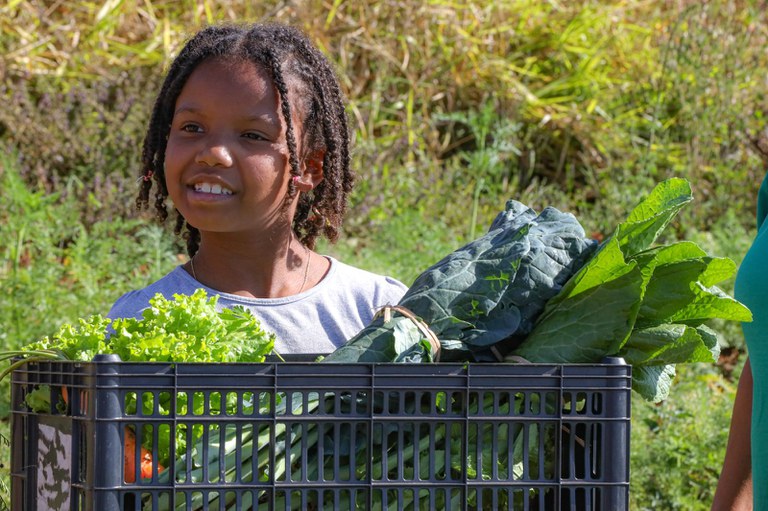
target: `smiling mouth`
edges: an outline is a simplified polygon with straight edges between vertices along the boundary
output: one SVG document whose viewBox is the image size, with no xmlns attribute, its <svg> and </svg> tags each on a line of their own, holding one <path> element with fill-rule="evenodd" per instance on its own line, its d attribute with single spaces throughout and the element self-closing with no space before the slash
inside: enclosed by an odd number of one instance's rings
<svg viewBox="0 0 768 511">
<path fill-rule="evenodd" d="M 196 183 L 193 188 L 197 192 L 216 195 L 233 195 L 233 191 L 229 189 L 218 184 L 202 183 Z"/>
</svg>

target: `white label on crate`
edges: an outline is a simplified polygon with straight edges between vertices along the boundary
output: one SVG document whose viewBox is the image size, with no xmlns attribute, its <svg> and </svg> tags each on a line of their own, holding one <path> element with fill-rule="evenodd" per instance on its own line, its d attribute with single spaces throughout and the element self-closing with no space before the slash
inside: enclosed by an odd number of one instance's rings
<svg viewBox="0 0 768 511">
<path fill-rule="evenodd" d="M 63 431 L 60 427 L 39 423 L 38 427 L 37 492 L 37 511 L 58 511 L 69 508 L 70 484 L 72 473 L 72 436 L 70 432 Z"/>
</svg>

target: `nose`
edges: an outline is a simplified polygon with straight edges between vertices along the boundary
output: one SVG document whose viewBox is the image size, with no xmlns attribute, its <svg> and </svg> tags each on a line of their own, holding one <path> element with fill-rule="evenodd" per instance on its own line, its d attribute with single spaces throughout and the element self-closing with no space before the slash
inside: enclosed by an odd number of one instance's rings
<svg viewBox="0 0 768 511">
<path fill-rule="evenodd" d="M 214 142 L 212 140 L 212 143 L 204 145 L 197 154 L 196 162 L 212 167 L 230 167 L 233 163 L 233 159 L 229 149 L 223 142 L 218 141 Z"/>
</svg>

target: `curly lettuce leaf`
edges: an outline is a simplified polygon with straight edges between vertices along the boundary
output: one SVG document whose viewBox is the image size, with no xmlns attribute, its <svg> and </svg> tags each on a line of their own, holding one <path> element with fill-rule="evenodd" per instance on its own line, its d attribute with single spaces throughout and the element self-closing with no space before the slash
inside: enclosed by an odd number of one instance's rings
<svg viewBox="0 0 768 511">
<path fill-rule="evenodd" d="M 66 359 L 78 361 L 90 361 L 96 354 L 108 353 L 107 330 L 110 320 L 98 315 L 93 315 L 87 318 L 79 318 L 75 324 L 63 324 L 58 331 L 51 336 L 46 336 L 38 341 L 31 343 L 24 347 L 24 351 L 32 352 L 53 351 L 60 353 Z"/>
<path fill-rule="evenodd" d="M 240 307 L 218 311 L 216 307 L 218 296 L 208 298 L 204 289 L 198 289 L 191 295 L 175 295 L 172 301 L 158 294 L 150 300 L 150 306 L 142 312 L 142 318 L 118 318 L 111 324 L 114 332 L 109 339 L 109 348 L 125 361 L 210 362 L 262 362 L 274 346 L 274 335 L 263 330 L 257 318 L 247 309 Z"/>
<path fill-rule="evenodd" d="M 47 354 L 71 360 L 90 361 L 97 354 L 117 354 L 125 361 L 202 362 L 263 362 L 274 346 L 275 336 L 263 329 L 255 316 L 245 307 L 217 310 L 217 296 L 209 297 L 202 288 L 189 295 L 175 295 L 170 301 L 159 294 L 153 297 L 140 318 L 115 319 L 111 324 L 111 336 L 109 330 L 110 320 L 97 315 L 86 319 L 81 319 L 74 325 L 64 324 L 56 334 L 29 345 L 25 349 L 31 359 Z M 33 390 L 27 396 L 29 406 L 43 410 L 50 410 L 50 388 Z M 171 456 L 171 436 L 161 435 L 156 446 L 160 464 L 166 466 Z M 211 412 L 224 413 L 218 408 L 227 407 L 227 413 L 236 413 L 236 402 L 233 396 L 227 398 L 224 404 L 211 400 Z M 183 430 L 175 433 L 176 453 L 184 453 L 188 438 Z M 203 396 L 194 396 L 190 404 L 195 414 L 201 414 L 205 406 Z M 135 395 L 125 403 L 127 413 L 136 413 L 137 402 Z M 172 403 L 170 395 L 158 403 L 159 409 L 168 412 Z M 152 451 L 152 435 L 145 435 L 142 441 L 145 448 Z M 143 401 L 144 413 L 153 414 L 153 404 L 149 401 Z M 203 432 L 199 425 L 193 428 L 192 441 Z"/>
</svg>

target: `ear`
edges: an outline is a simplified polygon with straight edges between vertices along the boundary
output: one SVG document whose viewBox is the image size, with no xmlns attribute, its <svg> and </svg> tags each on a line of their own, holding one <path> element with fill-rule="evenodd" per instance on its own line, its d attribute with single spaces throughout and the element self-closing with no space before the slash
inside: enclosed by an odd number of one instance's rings
<svg viewBox="0 0 768 511">
<path fill-rule="evenodd" d="M 323 150 L 317 150 L 305 157 L 302 164 L 302 173 L 296 183 L 296 185 L 300 191 L 305 192 L 313 189 L 321 182 L 324 177 L 323 170 L 323 162 L 325 151 Z"/>
</svg>

